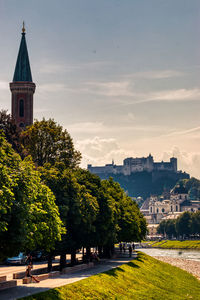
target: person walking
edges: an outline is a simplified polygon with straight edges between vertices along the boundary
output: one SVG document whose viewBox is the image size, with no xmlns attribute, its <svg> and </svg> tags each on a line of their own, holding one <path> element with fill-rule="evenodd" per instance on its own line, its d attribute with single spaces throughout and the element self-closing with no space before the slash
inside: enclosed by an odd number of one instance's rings
<svg viewBox="0 0 200 300">
<path fill-rule="evenodd" d="M 133 256 L 132 255 L 132 247 L 130 243 L 129 248 L 129 257 Z"/>
<path fill-rule="evenodd" d="M 126 250 L 126 245 L 127 244 L 123 243 L 123 248 L 122 246 L 123 249 L 124 254 Z"/>
</svg>

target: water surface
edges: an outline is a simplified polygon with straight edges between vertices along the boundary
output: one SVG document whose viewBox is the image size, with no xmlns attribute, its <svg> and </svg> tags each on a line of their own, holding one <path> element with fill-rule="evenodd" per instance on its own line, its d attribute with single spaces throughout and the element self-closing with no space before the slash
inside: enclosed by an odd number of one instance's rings
<svg viewBox="0 0 200 300">
<path fill-rule="evenodd" d="M 143 252 L 151 256 L 166 256 L 170 257 L 187 259 L 189 260 L 200 261 L 200 251 L 196 250 L 186 249 L 167 249 L 149 248 L 140 248 L 138 250 Z"/>
</svg>

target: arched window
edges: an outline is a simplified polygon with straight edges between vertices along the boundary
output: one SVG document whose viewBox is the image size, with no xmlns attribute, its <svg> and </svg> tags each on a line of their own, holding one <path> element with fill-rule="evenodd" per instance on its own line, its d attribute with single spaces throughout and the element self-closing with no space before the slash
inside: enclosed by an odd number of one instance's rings
<svg viewBox="0 0 200 300">
<path fill-rule="evenodd" d="M 157 207 L 157 213 L 159 213 L 159 209 Z"/>
<path fill-rule="evenodd" d="M 19 117 L 24 117 L 24 100 L 22 99 L 20 99 L 19 104 Z"/>
<path fill-rule="evenodd" d="M 150 207 L 150 211 L 152 214 L 152 207 Z"/>
<path fill-rule="evenodd" d="M 166 212 L 165 211 L 164 207 L 163 209 L 162 207 L 162 213 Z"/>
<path fill-rule="evenodd" d="M 178 206 L 176 204 L 176 211 L 178 211 Z"/>
<path fill-rule="evenodd" d="M 173 211 L 173 207 L 171 205 L 171 213 Z"/>
</svg>

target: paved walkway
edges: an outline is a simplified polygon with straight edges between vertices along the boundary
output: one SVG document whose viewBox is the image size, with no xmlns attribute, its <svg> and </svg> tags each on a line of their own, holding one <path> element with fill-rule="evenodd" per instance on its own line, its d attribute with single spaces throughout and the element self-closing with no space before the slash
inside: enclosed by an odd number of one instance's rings
<svg viewBox="0 0 200 300">
<path fill-rule="evenodd" d="M 72 283 L 102 272 L 106 271 L 110 269 L 115 268 L 123 264 L 128 262 L 137 256 L 135 252 L 130 259 L 127 252 L 126 254 L 120 255 L 120 257 L 114 259 L 110 259 L 105 262 L 96 265 L 92 268 L 86 270 L 78 271 L 72 274 L 67 274 L 61 275 L 57 277 L 45 280 L 38 283 L 33 283 L 25 285 L 22 284 L 22 280 L 18 280 L 18 286 L 13 288 L 7 289 L 9 290 L 0 291 L 0 300 L 13 300 L 30 295 L 48 290 L 57 287 Z"/>
</svg>

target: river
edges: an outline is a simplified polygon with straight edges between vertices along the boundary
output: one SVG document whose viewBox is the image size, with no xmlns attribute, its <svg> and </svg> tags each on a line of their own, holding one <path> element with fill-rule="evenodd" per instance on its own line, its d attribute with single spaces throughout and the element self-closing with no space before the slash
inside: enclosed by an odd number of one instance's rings
<svg viewBox="0 0 200 300">
<path fill-rule="evenodd" d="M 175 258 L 179 258 L 196 261 L 200 262 L 200 251 L 196 250 L 186 249 L 169 249 L 151 248 L 138 248 L 137 250 L 141 251 L 151 256 L 162 256 Z"/>
</svg>

